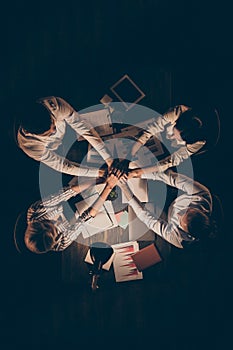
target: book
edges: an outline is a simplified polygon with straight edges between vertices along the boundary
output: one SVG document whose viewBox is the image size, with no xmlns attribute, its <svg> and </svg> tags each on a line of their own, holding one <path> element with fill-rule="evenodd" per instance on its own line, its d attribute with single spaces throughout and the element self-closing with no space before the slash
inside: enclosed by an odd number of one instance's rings
<svg viewBox="0 0 233 350">
<path fill-rule="evenodd" d="M 157 249 L 157 248 L 154 243 L 152 243 L 144 248 L 132 254 L 132 259 L 136 266 L 139 271 L 141 271 L 145 269 L 162 261 L 161 255 L 160 254 Z"/>
</svg>

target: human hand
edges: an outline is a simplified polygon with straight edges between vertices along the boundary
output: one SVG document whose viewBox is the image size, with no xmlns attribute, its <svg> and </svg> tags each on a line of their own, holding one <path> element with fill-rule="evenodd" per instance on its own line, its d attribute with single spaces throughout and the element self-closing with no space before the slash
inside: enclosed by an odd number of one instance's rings
<svg viewBox="0 0 233 350">
<path fill-rule="evenodd" d="M 105 161 L 107 165 L 107 172 L 110 173 L 111 171 L 112 166 L 114 161 L 112 158 L 109 158 L 105 160 Z"/>
<path fill-rule="evenodd" d="M 180 105 L 181 111 L 182 113 L 186 112 L 186 111 L 191 109 L 192 108 L 185 105 Z"/>
<path fill-rule="evenodd" d="M 170 124 L 174 124 L 180 116 L 181 114 L 190 109 L 191 108 L 185 105 L 178 105 L 174 107 L 169 109 L 163 116 L 163 117 L 166 121 L 172 123 Z"/>
<path fill-rule="evenodd" d="M 127 179 L 123 177 L 121 179 L 120 177 L 118 184 L 117 184 L 120 189 L 121 189 L 125 196 L 128 202 L 133 196 L 133 194 L 130 189 L 127 183 Z"/>
<path fill-rule="evenodd" d="M 140 178 L 143 172 L 142 173 L 142 169 L 138 168 L 134 169 L 133 169 L 129 171 L 128 175 L 128 179 L 135 178 Z"/>
<path fill-rule="evenodd" d="M 85 222 L 93 218 L 94 217 L 90 214 L 91 208 L 89 208 L 85 210 L 80 216 L 81 217 L 79 217 L 82 222 Z"/>
<path fill-rule="evenodd" d="M 106 178 L 106 173 L 107 173 L 106 169 L 99 169 L 98 174 L 98 178 Z"/>
<path fill-rule="evenodd" d="M 106 181 L 107 185 L 107 187 L 111 189 L 115 187 L 118 183 L 120 179 L 124 179 L 127 180 L 127 175 L 125 174 L 121 175 L 121 171 L 119 170 L 118 169 L 115 173 L 111 173 L 108 177 Z"/>
<path fill-rule="evenodd" d="M 111 173 L 116 175 L 117 173 L 118 178 L 119 178 L 124 175 L 126 175 L 126 177 L 128 173 L 128 169 L 130 161 L 126 159 L 124 159 L 120 161 L 119 159 L 115 159 L 112 164 L 110 172 Z"/>
<path fill-rule="evenodd" d="M 37 103 L 41 103 L 50 113 L 56 120 L 63 120 L 67 118 L 72 115 L 75 110 L 74 109 L 71 105 L 62 98 L 54 96 L 48 96 L 46 97 L 38 98 Z"/>
</svg>

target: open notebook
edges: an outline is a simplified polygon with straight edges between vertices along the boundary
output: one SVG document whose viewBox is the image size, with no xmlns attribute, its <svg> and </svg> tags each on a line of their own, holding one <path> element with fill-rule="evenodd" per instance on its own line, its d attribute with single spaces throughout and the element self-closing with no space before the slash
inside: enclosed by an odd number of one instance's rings
<svg viewBox="0 0 233 350">
<path fill-rule="evenodd" d="M 84 223 L 83 224 L 83 228 L 82 232 L 83 238 L 86 238 L 92 236 L 96 234 L 115 227 L 119 225 L 116 219 L 113 206 L 111 202 L 112 201 L 105 201 L 105 202 L 100 210 L 96 216 L 96 217 L 91 220 Z M 87 209 L 99 198 L 99 195 L 100 194 L 96 193 L 75 204 L 77 211 L 76 216 L 80 215 Z"/>
</svg>

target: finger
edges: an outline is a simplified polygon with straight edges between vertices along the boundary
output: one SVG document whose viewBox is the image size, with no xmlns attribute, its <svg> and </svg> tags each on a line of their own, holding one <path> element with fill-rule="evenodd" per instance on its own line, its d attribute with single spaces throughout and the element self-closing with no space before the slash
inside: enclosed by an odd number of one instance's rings
<svg viewBox="0 0 233 350">
<path fill-rule="evenodd" d="M 128 177 L 128 175 L 124 173 L 121 177 L 120 179 L 125 180 L 123 181 L 127 181 Z"/>
<path fill-rule="evenodd" d="M 122 176 L 119 180 L 120 185 L 121 184 L 125 184 L 127 182 L 127 178 L 123 177 Z"/>
<path fill-rule="evenodd" d="M 122 175 L 122 171 L 123 170 L 117 169 L 116 175 L 118 178 L 119 179 Z"/>
<path fill-rule="evenodd" d="M 110 175 L 116 176 L 116 175 L 118 169 L 117 168 L 113 168 L 110 173 Z"/>
</svg>

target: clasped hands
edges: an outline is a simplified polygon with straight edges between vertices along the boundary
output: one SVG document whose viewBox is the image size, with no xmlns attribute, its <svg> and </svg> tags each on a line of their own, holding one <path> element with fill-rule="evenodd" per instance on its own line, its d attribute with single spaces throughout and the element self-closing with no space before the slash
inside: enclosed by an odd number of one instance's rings
<svg viewBox="0 0 233 350">
<path fill-rule="evenodd" d="M 99 181 L 101 182 L 105 182 L 108 177 L 112 174 L 116 175 L 119 178 L 117 179 L 124 178 L 128 180 L 128 179 L 136 177 L 137 178 L 141 177 L 141 176 L 143 172 L 141 168 L 129 169 L 130 160 L 126 159 L 121 159 L 123 160 L 117 159 L 115 159 L 105 165 L 99 171 Z"/>
<path fill-rule="evenodd" d="M 105 187 L 99 198 L 92 206 L 82 213 L 79 219 L 83 222 L 88 221 L 95 217 L 103 203 L 108 197 L 113 188 L 117 185 L 123 190 L 122 186 L 127 187 L 127 180 L 133 176 L 130 176 L 131 173 L 128 168 L 130 162 L 126 159 L 122 160 L 116 159 L 112 162 L 111 166 L 104 170 L 104 172 L 101 177 L 97 180 L 97 183 L 106 183 Z"/>
</svg>

